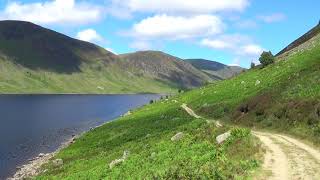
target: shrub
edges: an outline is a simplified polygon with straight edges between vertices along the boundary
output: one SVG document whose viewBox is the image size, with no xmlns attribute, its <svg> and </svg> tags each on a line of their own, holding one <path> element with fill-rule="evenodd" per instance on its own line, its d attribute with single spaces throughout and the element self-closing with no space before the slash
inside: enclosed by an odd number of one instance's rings
<svg viewBox="0 0 320 180">
<path fill-rule="evenodd" d="M 261 55 L 259 59 L 260 63 L 264 66 L 262 67 L 265 67 L 273 63 L 274 63 L 275 58 L 274 58 L 273 54 L 269 51 L 270 52 L 266 52 L 264 51 Z"/>
</svg>

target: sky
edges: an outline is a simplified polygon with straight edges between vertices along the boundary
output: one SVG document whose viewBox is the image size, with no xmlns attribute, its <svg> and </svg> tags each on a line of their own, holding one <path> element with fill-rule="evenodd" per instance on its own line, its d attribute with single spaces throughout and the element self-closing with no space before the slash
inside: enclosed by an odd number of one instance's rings
<svg viewBox="0 0 320 180">
<path fill-rule="evenodd" d="M 0 0 L 0 20 L 18 20 L 29 21 L 75 38 L 94 43 L 116 54 L 128 53 L 143 50 L 158 50 L 182 58 L 200 58 L 217 61 L 229 65 L 239 65 L 243 67 L 249 67 L 251 62 L 258 63 L 259 55 L 264 51 L 270 51 L 275 54 L 316 25 L 320 19 L 320 1 L 316 0 L 196 0 Z"/>
</svg>

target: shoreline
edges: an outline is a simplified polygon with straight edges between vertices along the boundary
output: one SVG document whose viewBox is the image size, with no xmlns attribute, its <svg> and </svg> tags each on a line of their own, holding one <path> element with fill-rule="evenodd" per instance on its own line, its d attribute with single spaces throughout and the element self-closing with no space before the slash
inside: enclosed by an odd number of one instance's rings
<svg viewBox="0 0 320 180">
<path fill-rule="evenodd" d="M 112 122 L 121 117 L 125 116 L 125 114 L 124 114 L 113 120 L 104 123 L 98 126 L 90 128 L 90 130 L 83 132 L 78 135 L 74 136 L 63 142 L 61 144 L 59 148 L 53 152 L 45 154 L 41 153 L 37 156 L 33 158 L 28 162 L 20 166 L 16 167 L 16 172 L 11 177 L 5 178 L 8 180 L 22 180 L 31 178 L 36 176 L 46 171 L 46 170 L 41 171 L 41 167 L 45 164 L 47 163 L 53 158 L 62 150 L 66 148 L 72 144 L 75 143 L 76 140 L 84 135 L 89 132 L 95 129 L 105 125 Z"/>
<path fill-rule="evenodd" d="M 28 162 L 23 165 L 16 167 L 16 171 L 13 176 L 7 178 L 7 180 L 21 180 L 31 178 L 41 173 L 41 166 L 47 163 L 57 154 L 62 150 L 75 142 L 76 139 L 84 134 L 84 133 L 80 135 L 79 136 L 75 136 L 69 139 L 64 142 L 62 142 L 59 148 L 53 152 L 45 154 L 41 153 L 37 156 L 36 157 L 29 160 L 29 162 Z"/>
</svg>

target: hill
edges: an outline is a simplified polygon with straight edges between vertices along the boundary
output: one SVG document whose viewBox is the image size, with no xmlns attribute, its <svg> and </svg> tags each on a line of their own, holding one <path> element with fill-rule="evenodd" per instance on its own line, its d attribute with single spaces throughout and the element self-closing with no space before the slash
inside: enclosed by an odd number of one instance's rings
<svg viewBox="0 0 320 180">
<path fill-rule="evenodd" d="M 175 96 L 168 99 L 164 99 L 136 110 L 129 115 L 107 124 L 88 133 L 63 150 L 55 157 L 63 160 L 64 164 L 59 167 L 53 165 L 52 160 L 42 168 L 46 170 L 35 179 L 110 179 L 117 178 L 124 179 L 129 177 L 133 178 L 178 179 L 245 179 L 253 176 L 252 171 L 257 169 L 261 164 L 261 149 L 260 145 L 247 129 L 235 128 L 231 126 L 245 126 L 249 128 L 277 131 L 302 138 L 319 146 L 320 140 L 320 34 L 316 34 L 311 39 L 296 47 L 300 51 L 292 51 L 280 61 L 262 69 L 252 69 L 234 78 L 216 83 Z M 220 134 L 231 129 L 231 138 L 221 145 L 217 144 L 215 138 Z M 112 168 L 108 167 L 109 163 L 122 157 L 124 151 L 130 153 L 123 162 Z M 221 121 L 225 126 L 217 126 L 216 120 Z M 186 112 L 186 103 L 189 109 L 194 109 L 194 112 Z M 172 137 L 180 137 L 179 141 L 171 141 Z M 202 116 L 197 118 L 193 113 Z"/>
<path fill-rule="evenodd" d="M 296 48 L 299 47 L 303 49 L 306 47 L 301 47 L 304 45 L 302 44 L 308 45 L 312 45 L 312 43 L 310 42 L 308 42 L 309 41 L 320 33 L 320 21 L 319 24 L 306 33 L 290 44 L 278 53 L 276 56 L 281 57 L 285 56 L 286 54 L 290 54 L 290 50 L 291 51 Z M 308 43 L 306 43 L 307 41 Z"/>
<path fill-rule="evenodd" d="M 241 72 L 245 69 L 237 66 L 228 66 L 224 64 L 218 62 L 202 59 L 187 59 L 184 61 L 186 61 L 192 64 L 192 65 L 198 69 L 199 69 L 205 73 L 213 79 L 217 80 L 221 80 L 228 79 L 237 75 L 241 73 Z"/>
<path fill-rule="evenodd" d="M 159 51 L 141 51 L 136 53 L 124 54 L 120 55 L 121 60 L 122 58 L 123 65 L 127 70 L 132 72 L 136 72 L 142 76 L 152 77 L 158 81 L 165 82 L 169 84 L 187 89 L 191 87 L 198 87 L 202 85 L 207 81 L 211 81 L 210 77 L 201 71 L 190 64 L 186 62 L 181 59 Z"/>
<path fill-rule="evenodd" d="M 74 39 L 56 32 L 28 22 L 18 21 L 0 21 L 0 93 L 110 93 L 142 93 L 146 92 L 157 93 L 168 93 L 175 92 L 179 89 L 188 89 L 200 86 L 206 82 L 212 79 L 189 64 L 175 57 L 159 52 L 141 52 L 118 56 L 96 45 L 86 42 Z"/>
</svg>

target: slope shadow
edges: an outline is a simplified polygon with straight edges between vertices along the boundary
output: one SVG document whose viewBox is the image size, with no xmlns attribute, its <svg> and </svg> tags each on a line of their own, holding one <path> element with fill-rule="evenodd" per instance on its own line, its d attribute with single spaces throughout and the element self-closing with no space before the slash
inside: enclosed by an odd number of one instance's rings
<svg viewBox="0 0 320 180">
<path fill-rule="evenodd" d="M 0 53 L 6 56 L 12 61 L 25 67 L 35 70 L 46 70 L 55 72 L 68 74 L 81 71 L 80 68 L 81 63 L 86 59 L 80 56 L 79 53 L 88 51 L 90 52 L 95 51 L 99 52 L 98 47 L 92 44 L 77 40 L 56 32 L 28 22 L 16 21 L 0 21 Z"/>
</svg>

